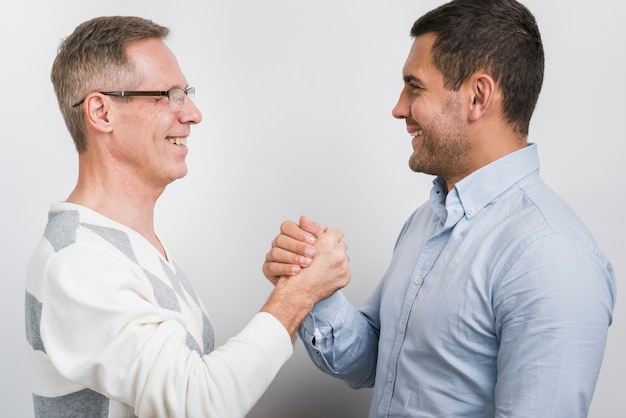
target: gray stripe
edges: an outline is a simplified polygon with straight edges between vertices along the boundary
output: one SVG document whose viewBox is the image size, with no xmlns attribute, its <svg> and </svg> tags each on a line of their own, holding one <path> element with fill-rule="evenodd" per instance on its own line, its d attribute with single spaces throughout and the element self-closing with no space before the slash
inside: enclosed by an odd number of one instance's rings
<svg viewBox="0 0 626 418">
<path fill-rule="evenodd" d="M 49 241 L 56 252 L 72 244 L 76 241 L 76 231 L 79 225 L 79 215 L 78 211 L 50 211 L 48 215 L 48 222 L 43 236 Z"/>
<path fill-rule="evenodd" d="M 165 283 L 156 276 L 149 272 L 148 270 L 144 269 L 144 272 L 151 283 L 153 290 L 155 298 L 160 307 L 177 312 L 181 312 L 181 308 L 176 295 L 174 291 Z"/>
<path fill-rule="evenodd" d="M 25 317 L 26 337 L 33 350 L 42 350 L 45 354 L 45 349 L 40 332 L 40 327 L 42 308 L 42 303 L 37 300 L 30 292 L 26 292 L 25 297 Z"/>
<path fill-rule="evenodd" d="M 161 265 L 165 274 L 168 278 L 174 291 L 178 294 L 185 303 L 189 304 L 183 292 L 180 281 L 178 280 L 176 276 L 171 270 L 167 264 L 161 259 L 160 260 Z"/>
<path fill-rule="evenodd" d="M 214 350 L 214 333 L 211 322 L 205 313 L 203 312 L 202 316 L 203 318 L 203 332 L 204 350 L 203 354 L 208 354 Z"/>
<path fill-rule="evenodd" d="M 97 225 L 83 223 L 82 226 L 91 230 L 113 245 L 121 252 L 127 256 L 130 260 L 137 264 L 138 263 L 127 234 L 125 232 L 112 228 L 99 226 Z"/>
<path fill-rule="evenodd" d="M 193 336 L 188 332 L 187 335 L 186 344 L 188 348 L 192 351 L 195 351 L 200 356 L 204 355 L 201 351 L 200 346 Z"/>
<path fill-rule="evenodd" d="M 176 271 L 175 275 L 172 271 L 162 259 L 161 261 L 162 267 L 167 276 L 179 295 L 188 303 L 188 302 L 181 289 L 184 288 L 186 292 L 193 300 L 200 307 L 200 302 L 198 297 L 196 293 L 186 277 L 182 271 L 176 263 L 175 265 Z"/>
<path fill-rule="evenodd" d="M 176 277 L 183 287 L 195 302 L 199 307 L 200 305 L 200 301 L 198 296 L 193 288 L 191 284 L 188 280 L 186 276 L 180 268 L 176 264 L 176 268 L 177 272 Z"/>
<path fill-rule="evenodd" d="M 37 418 L 108 418 L 109 406 L 109 399 L 106 397 L 92 390 L 86 389 L 81 391 L 58 397 L 44 397 L 33 394 L 33 400 L 35 416 Z"/>
<path fill-rule="evenodd" d="M 201 303 L 197 294 L 184 274 L 177 264 L 175 264 L 176 274 L 172 272 L 168 265 L 162 260 L 161 261 L 163 270 L 169 279 L 177 294 L 189 305 L 189 304 L 182 289 L 184 288 L 187 294 L 191 297 L 198 307 L 201 307 Z M 203 343 L 203 350 L 200 349 L 200 346 L 194 338 L 189 333 L 187 340 L 187 344 L 190 349 L 196 351 L 200 355 L 210 353 L 214 348 L 214 332 L 210 321 L 203 310 L 202 314 L 203 320 L 203 333 L 202 337 Z"/>
</svg>

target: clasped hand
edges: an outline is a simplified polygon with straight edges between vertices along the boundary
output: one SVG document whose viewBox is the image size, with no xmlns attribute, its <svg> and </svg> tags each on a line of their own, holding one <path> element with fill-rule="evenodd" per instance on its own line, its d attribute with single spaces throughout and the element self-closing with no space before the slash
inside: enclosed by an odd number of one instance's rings
<svg viewBox="0 0 626 418">
<path fill-rule="evenodd" d="M 347 246 L 343 240 L 343 232 L 337 228 L 328 228 L 317 223 L 302 215 L 299 220 L 299 224 L 292 221 L 286 221 L 281 224 L 280 232 L 272 242 L 270 251 L 266 255 L 262 270 L 266 278 L 275 285 L 281 280 L 288 280 L 299 281 L 303 291 L 309 292 L 318 301 L 326 298 L 349 283 L 350 279 L 349 260 L 347 254 Z"/>
</svg>

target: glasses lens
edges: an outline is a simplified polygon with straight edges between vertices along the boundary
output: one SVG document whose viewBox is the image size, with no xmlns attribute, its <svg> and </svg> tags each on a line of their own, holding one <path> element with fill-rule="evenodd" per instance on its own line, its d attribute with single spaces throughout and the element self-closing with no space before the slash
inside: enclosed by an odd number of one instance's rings
<svg viewBox="0 0 626 418">
<path fill-rule="evenodd" d="M 184 90 L 177 88 L 175 88 L 170 90 L 168 95 L 170 108 L 173 110 L 176 110 L 180 108 L 183 104 L 185 98 L 185 94 Z"/>
<path fill-rule="evenodd" d="M 190 87 L 184 90 L 177 88 L 172 89 L 168 92 L 169 102 L 170 108 L 173 110 L 177 110 L 181 108 L 184 102 L 185 96 L 189 96 L 192 100 L 195 94 L 195 88 Z"/>
</svg>

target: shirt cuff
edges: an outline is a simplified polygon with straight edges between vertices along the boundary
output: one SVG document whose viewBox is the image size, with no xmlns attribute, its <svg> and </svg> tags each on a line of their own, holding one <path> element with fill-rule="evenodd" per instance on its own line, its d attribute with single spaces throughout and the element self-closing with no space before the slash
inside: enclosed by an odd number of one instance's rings
<svg viewBox="0 0 626 418">
<path fill-rule="evenodd" d="M 314 305 L 314 307 L 310 314 L 305 318 L 300 328 L 299 333 L 300 337 L 308 342 L 314 334 L 316 329 L 321 330 L 331 329 L 327 326 L 332 323 L 341 310 L 342 307 L 346 300 L 345 296 L 339 291 Z"/>
</svg>

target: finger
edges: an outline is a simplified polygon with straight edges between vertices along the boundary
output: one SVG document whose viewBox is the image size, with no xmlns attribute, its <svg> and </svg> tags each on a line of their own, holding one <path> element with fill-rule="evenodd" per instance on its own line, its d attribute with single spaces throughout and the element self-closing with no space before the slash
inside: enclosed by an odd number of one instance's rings
<svg viewBox="0 0 626 418">
<path fill-rule="evenodd" d="M 276 248 L 301 256 L 305 257 L 312 258 L 316 255 L 316 250 L 314 246 L 293 238 L 283 234 L 279 234 L 272 243 L 272 249 Z M 269 260 L 274 261 L 285 262 L 281 258 L 276 260 Z M 278 255 L 282 255 L 282 253 L 277 253 Z"/>
<path fill-rule="evenodd" d="M 299 220 L 299 225 L 303 230 L 312 234 L 316 237 L 318 237 L 324 233 L 325 233 L 328 228 L 326 226 L 322 226 L 316 222 L 311 220 L 308 216 L 302 215 Z"/>
<path fill-rule="evenodd" d="M 313 245 L 315 242 L 315 235 L 301 228 L 299 225 L 292 221 L 286 221 L 281 224 L 280 229 L 281 233 L 299 241 L 300 241 Z"/>
<path fill-rule="evenodd" d="M 329 228 L 327 232 L 323 235 L 331 242 L 336 243 L 342 241 L 344 237 L 344 233 L 342 229 L 334 227 L 333 228 Z"/>
<path fill-rule="evenodd" d="M 296 275 L 300 273 L 301 269 L 298 265 L 269 262 L 263 264 L 262 270 L 265 277 L 271 280 L 277 278 L 281 276 L 292 276 Z"/>
<path fill-rule="evenodd" d="M 312 262 L 312 258 L 307 256 L 300 255 L 296 253 L 289 251 L 279 247 L 274 247 L 266 254 L 265 263 L 276 263 L 290 265 L 296 265 L 301 267 L 305 267 L 309 266 Z"/>
</svg>

